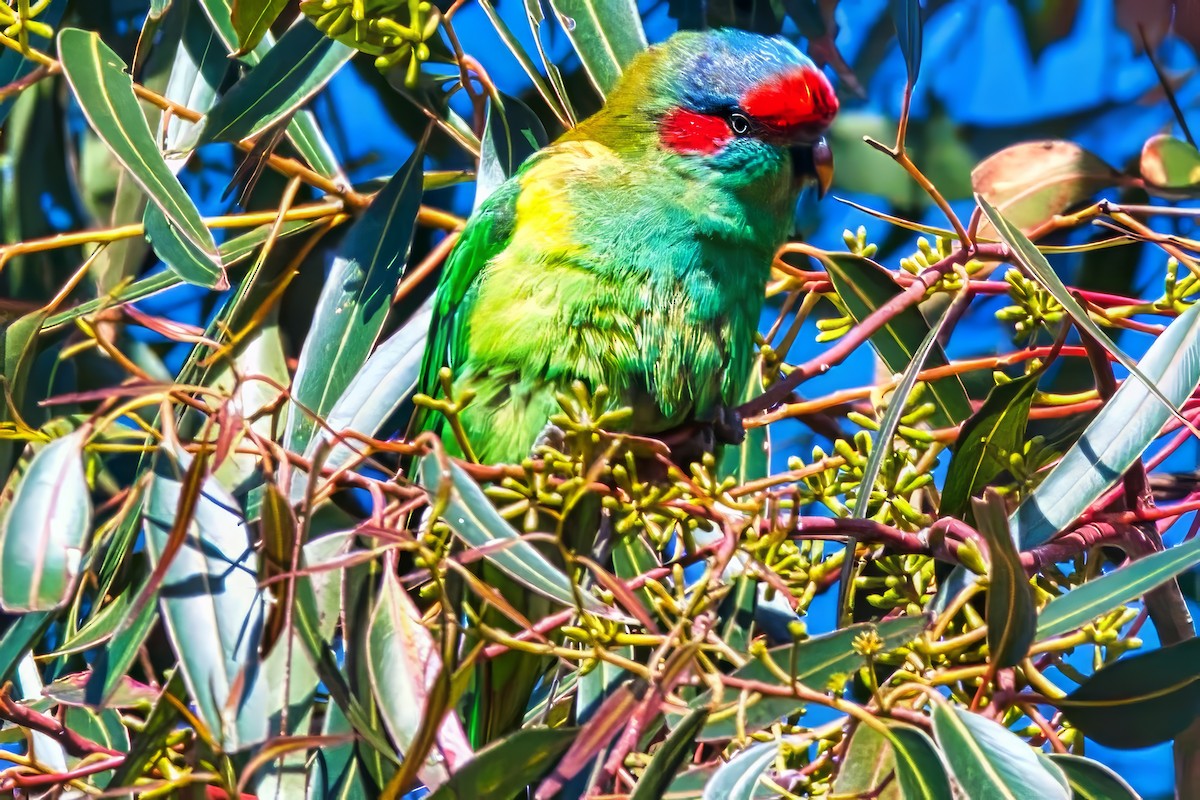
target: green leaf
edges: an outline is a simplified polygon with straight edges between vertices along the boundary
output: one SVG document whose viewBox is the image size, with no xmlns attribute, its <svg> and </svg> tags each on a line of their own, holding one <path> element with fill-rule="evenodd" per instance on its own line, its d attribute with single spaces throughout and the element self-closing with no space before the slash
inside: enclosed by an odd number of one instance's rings
<svg viewBox="0 0 1200 800">
<path fill-rule="evenodd" d="M 854 729 L 833 786 L 833 795 L 868 796 L 881 800 L 903 800 L 899 782 L 894 780 L 895 760 L 893 749 L 887 738 L 873 727 L 859 723 Z"/>
<path fill-rule="evenodd" d="M 1015 144 L 998 151 L 982 161 L 971 172 L 972 188 L 989 200 L 1006 218 L 1023 231 L 1029 231 L 1073 207 L 1088 200 L 1098 191 L 1128 183 L 1129 179 L 1091 152 L 1070 141 L 1058 140 L 1043 140 Z M 989 224 L 980 229 L 983 236 L 994 236 L 994 228 Z"/>
<path fill-rule="evenodd" d="M 1021 451 L 1028 418 L 1040 374 L 1034 373 L 994 386 L 980 408 L 963 426 L 956 441 L 942 492 L 939 511 L 942 516 L 960 517 L 968 510 L 970 498 L 1008 467 L 1007 460 L 1008 454 Z"/>
<path fill-rule="evenodd" d="M 1071 631 L 1110 611 L 1147 593 L 1200 563 L 1200 538 L 1195 538 L 1169 549 L 1139 559 L 1111 572 L 1091 580 L 1050 601 L 1041 612 L 1038 620 L 1037 639 L 1041 640 Z"/>
<path fill-rule="evenodd" d="M 896 29 L 898 42 L 906 65 L 909 86 L 916 84 L 922 58 L 922 41 L 923 25 L 919 0 L 890 0 L 889 5 L 892 19 Z"/>
<path fill-rule="evenodd" d="M 1141 800 L 1138 794 L 1118 775 L 1108 767 L 1094 760 L 1071 754 L 1051 754 L 1047 757 L 1058 766 L 1065 774 L 1071 788 L 1073 800 Z"/>
<path fill-rule="evenodd" d="M 1192 638 L 1180 643 L 1122 658 L 1101 668 L 1065 698 L 1056 702 L 1071 724 L 1090 738 L 1108 747 L 1119 749 L 1142 748 L 1170 740 L 1183 731 L 1200 715 L 1200 638 Z"/>
<path fill-rule="evenodd" d="M 206 115 L 198 142 L 183 142 L 182 147 L 189 148 L 214 141 L 236 142 L 258 134 L 293 112 L 313 97 L 354 54 L 353 49 L 326 36 L 307 20 L 300 20 L 287 31 L 280 40 L 245 77 L 228 90 Z"/>
<path fill-rule="evenodd" d="M 745 430 L 745 440 L 739 445 L 726 445 L 722 449 L 718 475 L 728 475 L 733 477 L 741 484 L 768 477 L 770 464 L 770 427 L 765 425 Z M 745 387 L 738 401 L 747 402 L 762 393 L 762 356 L 756 358 Z"/>
<path fill-rule="evenodd" d="M 484 548 L 484 558 L 519 583 L 541 595 L 568 607 L 576 607 L 577 595 L 568 577 L 511 527 L 499 514 L 475 481 L 457 464 L 451 461 L 444 472 L 436 454 L 428 454 L 421 459 L 421 483 L 439 500 L 445 499 L 444 520 L 465 543 L 474 548 Z M 613 611 L 588 594 L 581 593 L 579 597 L 585 608 L 612 617 Z M 506 543 L 504 547 L 496 547 L 496 543 Z"/>
<path fill-rule="evenodd" d="M 427 800 L 475 800 L 479 798 L 504 798 L 516 796 L 547 773 L 575 739 L 579 729 L 538 727 L 518 731 L 488 746 L 454 773 L 448 781 L 427 797 Z"/>
<path fill-rule="evenodd" d="M 0 640 L 0 684 L 11 680 L 21 661 L 32 652 L 35 643 L 38 643 L 56 618 L 50 612 L 34 612 L 19 616 L 6 628 Z"/>
<path fill-rule="evenodd" d="M 84 471 L 82 449 L 88 433 L 84 428 L 50 442 L 39 449 L 21 474 L 14 475 L 16 485 L 11 502 L 0 513 L 0 604 L 9 613 L 52 610 L 60 607 L 72 597 L 78 577 L 81 559 L 91 533 L 92 511 L 89 488 Z"/>
<path fill-rule="evenodd" d="M 702 796 L 703 800 L 752 800 L 760 778 L 772 764 L 778 755 L 780 744 L 777 740 L 755 744 L 738 753 L 729 761 L 719 767 L 706 785 Z"/>
<path fill-rule="evenodd" d="M 943 313 L 934 327 L 928 330 L 912 355 L 910 363 L 905 366 L 901 379 L 891 393 L 887 408 L 879 423 L 879 428 L 874 437 L 875 444 L 863 469 L 861 481 L 854 500 L 854 519 L 867 519 L 871 497 L 885 458 L 890 449 L 909 397 L 916 383 L 918 374 L 923 370 L 932 353 L 941 349 L 937 342 L 940 331 L 949 317 L 949 313 Z"/>
<path fill-rule="evenodd" d="M 374 199 L 371 205 L 347 232 L 335 257 L 317 303 L 309 333 L 302 347 L 292 389 L 293 399 L 310 412 L 325 417 L 369 356 L 390 310 L 392 295 L 405 268 L 422 193 L 421 166 L 422 154 L 418 148 Z M 304 452 L 317 423 L 294 405 L 288 418 L 284 441 L 288 450 Z"/>
<path fill-rule="evenodd" d="M 118 621 L 119 625 L 108 644 L 99 653 L 93 663 L 87 696 L 88 701 L 97 705 L 103 704 L 115 692 L 137 658 L 159 617 L 155 603 L 146 603 L 136 618 L 130 619 L 123 612 Z M 130 599 L 141 597 L 148 584 L 144 581 Z"/>
<path fill-rule="evenodd" d="M 810 638 L 799 643 L 780 646 L 767 651 L 766 656 L 772 659 L 777 668 L 812 690 L 825 691 L 831 682 L 849 679 L 866 661 L 853 647 L 853 641 L 859 635 L 874 631 L 883 641 L 883 652 L 894 650 L 915 639 L 929 622 L 925 616 L 901 618 L 877 623 L 862 623 Z M 796 713 L 805 705 L 801 700 L 785 697 L 765 697 L 750 693 L 735 694 L 727 692 L 720 705 L 714 705 L 714 695 L 709 690 L 688 703 L 691 708 L 710 708 L 710 719 L 698 737 L 702 742 L 734 738 L 738 732 L 738 714 L 744 715 L 744 732 L 750 733 L 763 729 L 782 718 Z M 756 659 L 732 673 L 739 679 L 779 684 L 773 671 Z"/>
<path fill-rule="evenodd" d="M 290 142 L 314 170 L 327 177 L 344 183 L 346 179 L 336 157 L 311 111 L 302 109 L 293 116 L 287 126 L 287 135 Z M 232 0 L 198 0 L 227 52 L 249 67 L 255 67 L 273 47 L 275 43 L 274 37 L 268 32 L 254 49 L 245 53 L 238 53 L 238 38 L 232 22 Z"/>
<path fill-rule="evenodd" d="M 174 730 L 182 708 L 186 708 L 189 701 L 180 670 L 176 669 L 171 675 L 141 730 L 134 737 L 124 762 L 118 767 L 105 788 L 129 787 L 165 745 L 166 738 Z"/>
<path fill-rule="evenodd" d="M 629 800 L 659 800 L 668 789 L 678 770 L 695 750 L 695 736 L 703 726 L 708 714 L 707 709 L 699 708 L 689 713 L 660 746 L 644 771 L 639 778 Z"/>
<path fill-rule="evenodd" d="M 256 554 L 250 544 L 253 539 L 235 501 L 210 478 L 188 487 L 182 461 L 164 448 L 157 453 L 145 507 L 144 530 L 147 552 L 156 568 L 165 555 L 171 557 L 158 593 L 167 636 L 180 659 L 180 668 L 198 714 L 226 750 L 233 751 L 261 742 L 268 736 L 267 687 L 259 669 L 258 649 L 265 604 L 258 587 Z M 197 491 L 194 512 L 173 555 L 167 550 L 177 526 L 176 516 L 185 500 L 185 491 Z"/>
<path fill-rule="evenodd" d="M 211 288 L 226 288 L 227 282 L 214 240 L 194 204 L 164 160 L 133 92 L 126 66 L 96 33 L 66 27 L 58 35 L 59 53 L 65 75 L 91 127 L 164 215 L 207 259 L 203 269 L 179 276 L 189 282 Z"/>
<path fill-rule="evenodd" d="M 327 431 L 324 427 L 314 432 L 305 451 L 305 457 L 311 460 L 322 445 L 331 440 L 332 432 L 353 431 L 366 436 L 373 436 L 399 411 L 416 387 L 422 363 L 432 309 L 431 303 L 426 303 L 394 334 L 379 345 L 355 375 L 326 416 Z M 355 453 L 355 448 L 343 440 L 333 446 L 323 462 L 323 467 L 335 469 L 347 462 Z"/>
<path fill-rule="evenodd" d="M 194 2 L 186 2 L 180 10 L 184 16 L 182 38 L 176 53 L 164 93 L 166 98 L 202 114 L 207 113 L 216 101 L 220 87 L 229 68 L 227 52 L 210 24 Z M 167 153 L 177 150 L 179 144 L 198 134 L 199 123 L 187 120 L 173 113 L 167 123 L 162 148 Z M 179 158 L 167 158 L 168 166 L 177 173 L 188 160 L 186 156 Z"/>
<path fill-rule="evenodd" d="M 872 261 L 851 253 L 833 253 L 822 259 L 831 283 L 854 320 L 859 323 L 902 291 L 885 268 Z M 870 342 L 887 368 L 895 374 L 903 374 L 912 362 L 929 334 L 929 327 L 919 309 L 910 306 L 893 317 L 877 333 L 870 337 Z M 928 387 L 937 405 L 931 422 L 938 427 L 954 426 L 971 415 L 972 408 L 961 379 L 956 375 L 930 382 Z M 927 367 L 945 366 L 948 362 L 940 345 L 933 344 L 925 361 Z"/>
<path fill-rule="evenodd" d="M 420 613 L 393 572 L 389 571 L 385 576 L 369 629 L 367 644 L 367 661 L 373 689 L 385 726 L 402 752 L 408 752 L 429 711 L 431 693 L 436 690 L 439 675 L 443 670 L 437 644 L 428 630 L 422 625 Z M 434 748 L 429 753 L 418 773 L 425 786 L 435 787 L 445 783 L 453 772 L 472 758 L 472 751 L 457 715 L 451 710 L 439 725 Z"/>
<path fill-rule="evenodd" d="M 614 87 L 631 60 L 647 46 L 641 18 L 634 0 L 550 0 L 550 4 L 578 55 L 592 84 L 605 97 Z"/>
<path fill-rule="evenodd" d="M 481 141 L 479 167 L 476 179 L 475 210 L 497 188 L 512 175 L 527 158 L 548 143 L 548 137 L 538 117 L 518 99 L 501 94 L 502 104 L 489 99 L 484 131 Z"/>
<path fill-rule="evenodd" d="M 239 45 L 238 54 L 248 52 L 258 45 L 276 19 L 288 5 L 288 0 L 232 0 L 231 20 L 238 37 Z"/>
<path fill-rule="evenodd" d="M 1010 527 L 1021 551 L 1043 544 L 1079 517 L 1081 513 L 1119 479 L 1158 435 L 1171 413 L 1152 396 L 1144 383 L 1131 376 L 1123 382 L 1114 395 L 1102 408 L 1080 437 L 1033 493 L 1025 499 L 1010 517 Z M 1156 339 L 1140 362 L 1140 371 L 1147 380 L 1155 381 L 1171 403 L 1181 403 L 1192 394 L 1200 380 L 1200 304 L 1190 308 L 1173 321 Z"/>
<path fill-rule="evenodd" d="M 1147 140 L 1143 147 L 1140 164 L 1141 173 L 1146 182 L 1159 188 L 1180 190 L 1192 188 L 1200 183 L 1200 151 L 1189 143 L 1166 134 L 1158 134 Z"/>
<path fill-rule="evenodd" d="M 935 736 L 953 776 L 967 800 L 1029 800 L 1033 798 L 1048 800 L 1069 800 L 1069 796 L 1057 778 L 1049 772 L 1038 758 L 1036 751 L 1010 731 L 994 721 L 968 711 L 939 702 L 933 708 L 932 719 Z"/>
<path fill-rule="evenodd" d="M 104 308 L 136 301 L 186 282 L 174 272 L 167 271 L 152 274 L 128 284 L 109 297 L 102 297 L 87 301 L 67 310 L 46 317 L 42 325 L 42 330 L 49 330 L 94 313 Z M 272 225 L 263 225 L 225 242 L 220 248 L 222 261 L 228 266 L 232 266 L 250 257 L 269 235 Z M 276 239 L 282 239 L 302 232 L 321 222 L 315 220 L 293 220 L 283 223 Z M 171 237 L 178 239 L 173 231 Z"/>
<path fill-rule="evenodd" d="M 512 54 L 542 98 L 563 127 L 568 128 L 573 126 L 572 117 L 566 108 L 563 101 L 552 89 L 536 66 L 528 53 L 489 0 L 479 0 L 479 5 L 487 16 L 498 36 Z"/>
<path fill-rule="evenodd" d="M 988 589 L 986 601 L 987 639 L 990 661 L 993 666 L 1002 668 L 1015 666 L 1027 656 L 1036 632 L 1037 612 L 1032 590 L 1009 530 L 1003 498 L 990 488 L 985 495 L 985 499 L 972 501 L 979 531 L 987 541 L 990 556 Z"/>
<path fill-rule="evenodd" d="M 953 800 L 954 796 L 946 771 L 946 767 L 934 743 L 924 731 L 905 724 L 889 722 L 889 741 L 893 751 L 897 782 L 904 800 Z"/>
</svg>

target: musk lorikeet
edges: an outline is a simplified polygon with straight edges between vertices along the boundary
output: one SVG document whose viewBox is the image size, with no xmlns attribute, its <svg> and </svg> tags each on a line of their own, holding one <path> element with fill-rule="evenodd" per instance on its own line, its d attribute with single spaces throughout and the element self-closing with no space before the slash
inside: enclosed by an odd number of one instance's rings
<svg viewBox="0 0 1200 800">
<path fill-rule="evenodd" d="M 814 183 L 823 194 L 832 176 L 832 158 L 822 135 L 837 113 L 838 102 L 828 79 L 788 41 L 733 30 L 681 32 L 638 56 L 627 68 L 603 109 L 533 156 L 473 213 L 445 266 L 436 296 L 419 391 L 435 397 L 441 393 L 438 372 L 449 366 L 455 395 L 474 393 L 459 418 L 476 457 L 483 463 L 517 463 L 529 456 L 552 415 L 560 412 L 555 396 L 579 380 L 591 389 L 606 386 L 614 405 L 631 408 L 627 431 L 655 435 L 688 423 L 715 421 L 738 402 L 755 354 L 754 338 L 774 254 L 791 232 L 799 192 Z M 516 728 L 545 665 L 544 660 L 515 652 L 484 664 L 477 686 L 476 719 L 469 720 L 476 745 Z M 481 574 L 532 621 L 549 612 L 549 607 L 491 567 Z M 441 416 L 422 410 L 414 427 L 441 433 L 451 454 L 461 455 Z"/>
</svg>

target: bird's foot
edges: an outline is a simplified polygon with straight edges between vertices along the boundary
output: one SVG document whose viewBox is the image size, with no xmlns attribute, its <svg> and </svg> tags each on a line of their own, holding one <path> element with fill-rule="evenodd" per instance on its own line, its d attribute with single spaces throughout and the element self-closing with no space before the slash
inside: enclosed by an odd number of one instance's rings
<svg viewBox="0 0 1200 800">
<path fill-rule="evenodd" d="M 718 410 L 712 425 L 714 434 L 718 443 L 730 445 L 740 445 L 745 439 L 745 430 L 741 413 L 736 406 L 721 406 Z"/>
<path fill-rule="evenodd" d="M 534 443 L 532 450 L 535 455 L 541 447 L 548 447 L 563 453 L 565 446 L 565 432 L 560 428 L 552 423 L 548 423 L 539 434 Z"/>
</svg>

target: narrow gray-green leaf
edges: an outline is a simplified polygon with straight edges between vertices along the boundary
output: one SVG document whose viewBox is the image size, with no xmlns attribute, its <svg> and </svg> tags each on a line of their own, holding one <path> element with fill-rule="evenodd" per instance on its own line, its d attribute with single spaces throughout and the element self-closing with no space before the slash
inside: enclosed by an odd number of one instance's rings
<svg viewBox="0 0 1200 800">
<path fill-rule="evenodd" d="M 1093 337 L 1123 366 L 1177 419 L 1186 426 L 1191 427 L 1192 423 L 1177 410 L 1183 401 L 1173 400 L 1157 386 L 1156 381 L 1143 372 L 1135 361 L 1121 350 L 1079 303 L 1062 281 L 1041 252 L 1025 235 L 1022 231 L 1010 222 L 981 195 L 976 193 L 975 197 L 981 209 L 995 227 L 999 236 L 1013 253 L 1014 260 L 1024 268 L 1027 273 L 1060 303 L 1078 327 Z"/>
<path fill-rule="evenodd" d="M 417 150 L 377 195 L 359 220 L 348 230 L 336 254 L 317 303 L 309 333 L 301 350 L 292 390 L 294 400 L 310 412 L 323 416 L 328 414 L 366 360 L 390 311 L 392 296 L 406 264 L 422 192 L 421 151 Z M 288 450 L 304 452 L 317 422 L 294 405 L 288 418 L 284 442 Z"/>
<path fill-rule="evenodd" d="M 351 381 L 325 418 L 329 429 L 322 428 L 311 438 L 305 453 L 305 458 L 312 458 L 322 443 L 327 442 L 337 433 L 351 431 L 367 436 L 375 436 L 386 422 L 396 414 L 415 388 L 421 367 L 432 309 L 431 297 L 402 328 L 378 346 Z M 354 448 L 344 442 L 337 442 L 322 463 L 325 468 L 339 468 L 354 455 Z"/>
<path fill-rule="evenodd" d="M 435 454 L 427 454 L 421 461 L 421 482 L 434 496 L 446 496 L 444 519 L 451 529 L 471 547 L 486 548 L 484 557 L 523 586 L 568 607 L 576 606 L 576 594 L 571 582 L 560 568 L 555 566 L 530 543 L 522 538 L 499 514 L 475 481 L 457 464 L 449 462 L 447 475 Z M 581 594 L 583 605 L 589 610 L 612 616 L 612 611 L 589 594 Z"/>
<path fill-rule="evenodd" d="M 545 130 L 537 116 L 517 98 L 501 95 L 502 105 L 493 100 L 488 103 L 484 133 L 482 137 L 478 172 L 476 179 L 475 208 L 477 209 L 490 194 L 514 173 L 521 163 L 533 153 L 547 144 L 548 140 Z"/>
<path fill-rule="evenodd" d="M 663 796 L 680 767 L 695 750 L 695 736 L 702 727 L 707 717 L 707 709 L 695 709 L 686 716 L 661 745 L 640 777 L 629 800 L 659 800 Z"/>
<path fill-rule="evenodd" d="M 1038 620 L 1037 639 L 1044 639 L 1074 630 L 1130 601 L 1134 600 L 1200 563 L 1200 536 L 1166 550 L 1139 559 L 1109 573 L 1089 581 L 1050 601 L 1042 611 Z"/>
<path fill-rule="evenodd" d="M 231 21 L 239 39 L 239 52 L 245 52 L 254 49 L 269 30 L 272 24 L 288 5 L 288 0 L 233 0 L 231 12 Z"/>
<path fill-rule="evenodd" d="M 1046 542 L 1072 522 L 1124 474 L 1158 435 L 1171 416 L 1166 407 L 1155 399 L 1144 382 L 1131 376 L 1125 380 L 1076 442 L 1033 493 L 1022 502 L 1010 517 L 1010 527 L 1020 550 L 1027 550 Z M 1184 312 L 1159 335 L 1140 362 L 1140 371 L 1147 380 L 1156 382 L 1169 403 L 1180 404 L 1190 396 L 1200 382 L 1200 304 Z"/>
<path fill-rule="evenodd" d="M 1073 800 L 1141 800 L 1140 796 L 1132 789 L 1127 782 L 1108 767 L 1094 760 L 1071 754 L 1051 754 L 1047 757 L 1063 771 L 1071 787 Z"/>
<path fill-rule="evenodd" d="M 834 795 L 871 796 L 881 800 L 901 800 L 899 784 L 894 781 L 895 760 L 892 747 L 887 738 L 873 727 L 859 723 L 853 730 L 849 745 L 846 749 L 833 786 Z"/>
<path fill-rule="evenodd" d="M 550 5 L 576 51 L 591 81 L 602 96 L 606 96 L 613 88 L 630 61 L 648 45 L 635 0 L 550 0 Z"/>
<path fill-rule="evenodd" d="M 213 141 L 239 141 L 261 132 L 300 107 L 315 95 L 351 57 L 355 51 L 346 45 L 327 37 L 307 20 L 301 19 L 287 31 L 254 68 L 215 104 L 204 119 L 202 132 L 195 146 Z M 193 143 L 185 142 L 182 146 L 189 147 Z"/>
<path fill-rule="evenodd" d="M 1034 749 L 1006 728 L 991 720 L 977 714 L 939 702 L 935 704 L 932 715 L 934 733 L 954 777 L 967 800 L 1070 800 L 1069 795 L 1054 776 L 1049 773 L 1039 760 Z"/>
<path fill-rule="evenodd" d="M 313 169 L 337 182 L 344 183 L 346 179 L 338 160 L 312 112 L 302 108 L 292 118 L 287 126 L 287 137 L 299 153 Z M 232 22 L 232 0 L 198 0 L 211 23 L 215 32 L 230 55 L 249 67 L 255 67 L 276 43 L 273 35 L 268 31 L 253 50 L 238 54 L 238 38 Z"/>
<path fill-rule="evenodd" d="M 367 660 L 371 682 L 385 725 L 403 754 L 412 745 L 428 711 L 429 695 L 443 669 L 437 643 L 421 622 L 421 615 L 394 574 L 389 572 L 385 577 L 370 625 L 367 641 Z M 435 744 L 418 773 L 423 783 L 431 789 L 445 783 L 453 771 L 472 757 L 472 752 L 459 718 L 451 710 L 438 726 Z"/>
<path fill-rule="evenodd" d="M 87 431 L 81 429 L 47 444 L 37 451 L 22 474 L 13 473 L 17 484 L 11 500 L 0 519 L 0 606 L 12 613 L 53 610 L 66 603 L 73 594 L 84 549 L 91 533 L 92 510 L 90 492 L 84 472 L 82 450 Z"/>
<path fill-rule="evenodd" d="M 777 740 L 753 745 L 735 755 L 730 761 L 719 767 L 705 787 L 702 796 L 703 800 L 751 800 L 760 777 L 764 774 L 778 755 L 780 744 Z"/>
<path fill-rule="evenodd" d="M 822 259 L 827 275 L 850 315 L 859 323 L 902 292 L 891 273 L 876 262 L 853 253 L 831 253 Z M 902 374 L 907 370 L 928 333 L 929 326 L 920 310 L 915 307 L 908 307 L 891 318 L 869 341 L 891 373 Z M 960 376 L 955 375 L 930 382 L 927 387 L 935 403 L 934 424 L 940 427 L 954 426 L 971 416 L 972 408 Z M 941 346 L 934 346 L 924 360 L 927 367 L 945 366 L 948 362 Z"/>
<path fill-rule="evenodd" d="M 896 29 L 898 42 L 906 65 L 908 82 L 910 86 L 916 83 L 919 72 L 922 56 L 923 27 L 919 0 L 890 0 L 889 4 L 892 18 Z"/>
<path fill-rule="evenodd" d="M 227 52 L 206 18 L 194 2 L 186 2 L 181 10 L 184 15 L 182 38 L 173 63 L 164 96 L 170 100 L 202 114 L 207 113 L 217 99 L 219 89 L 229 66 Z M 173 113 L 167 123 L 162 148 L 168 154 L 177 149 L 179 144 L 195 134 L 198 124 Z M 169 167 L 177 174 L 187 161 L 185 156 L 166 159 Z"/>
<path fill-rule="evenodd" d="M 507 798 L 521 795 L 529 785 L 540 779 L 575 739 L 578 733 L 578 728 L 555 728 L 537 727 L 517 731 L 480 751 L 475 758 L 453 774 L 448 781 L 428 796 L 426 800 L 481 800 L 485 798 Z"/>
<path fill-rule="evenodd" d="M 992 489 L 988 489 L 983 500 L 973 500 L 974 514 L 979 530 L 987 541 L 990 556 L 988 589 L 986 602 L 987 638 L 990 662 L 996 667 L 1003 668 L 1015 666 L 1025 658 L 1036 633 L 1036 607 L 1032 591 L 1008 527 L 1004 499 Z"/>
<path fill-rule="evenodd" d="M 66 27 L 58 35 L 59 53 L 65 74 L 91 127 L 171 223 L 208 258 L 204 269 L 180 276 L 189 282 L 206 287 L 224 288 L 227 283 L 212 234 L 205 225 L 195 205 L 164 160 L 138 104 L 125 63 L 94 33 Z"/>
<path fill-rule="evenodd" d="M 237 750 L 265 740 L 268 735 L 268 689 L 261 673 L 258 652 L 265 602 L 258 588 L 257 555 L 251 546 L 252 538 L 235 500 L 209 478 L 201 483 L 194 511 L 180 547 L 171 560 L 158 593 L 168 638 L 180 659 L 180 667 L 199 716 L 228 751 Z M 157 566 L 170 539 L 185 487 L 184 464 L 165 448 L 158 451 L 144 511 L 144 535 L 151 563 Z"/>
<path fill-rule="evenodd" d="M 945 765 L 934 743 L 924 731 L 912 726 L 893 722 L 888 724 L 889 732 L 889 741 L 892 747 L 897 780 L 903 800 L 954 800 Z"/>
</svg>

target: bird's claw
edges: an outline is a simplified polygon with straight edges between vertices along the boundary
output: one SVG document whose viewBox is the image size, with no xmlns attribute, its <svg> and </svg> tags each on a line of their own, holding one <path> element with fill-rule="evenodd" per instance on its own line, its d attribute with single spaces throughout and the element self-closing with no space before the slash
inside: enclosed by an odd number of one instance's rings
<svg viewBox="0 0 1200 800">
<path fill-rule="evenodd" d="M 736 407 L 728 406 L 721 406 L 712 424 L 714 434 L 718 443 L 730 445 L 740 445 L 745 439 L 745 430 L 741 414 Z"/>
</svg>

